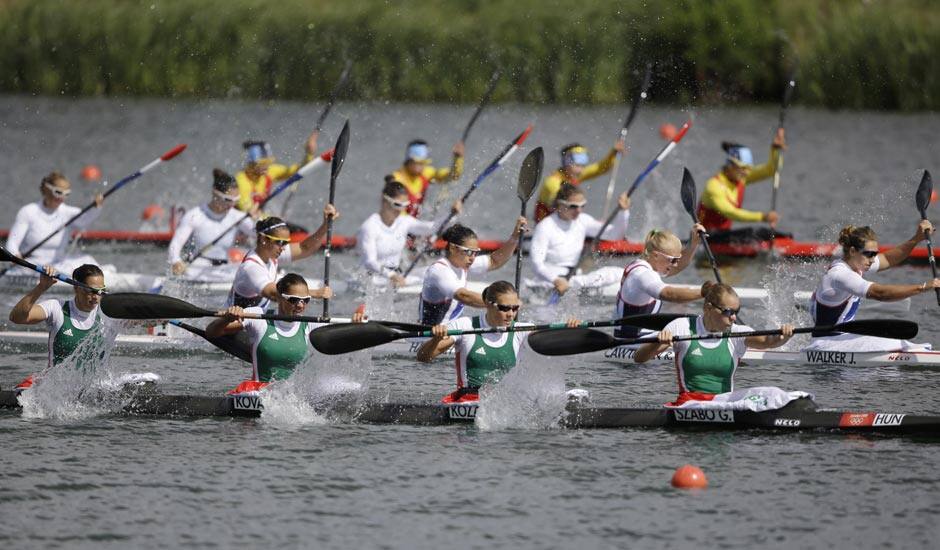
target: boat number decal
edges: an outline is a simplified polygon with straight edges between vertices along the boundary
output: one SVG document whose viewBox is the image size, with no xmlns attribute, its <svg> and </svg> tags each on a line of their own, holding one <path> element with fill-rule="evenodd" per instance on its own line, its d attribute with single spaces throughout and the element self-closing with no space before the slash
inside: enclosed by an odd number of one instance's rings
<svg viewBox="0 0 940 550">
<path fill-rule="evenodd" d="M 905 414 L 899 414 L 879 413 L 875 415 L 873 426 L 897 426 L 902 424 Z"/>
<path fill-rule="evenodd" d="M 734 416 L 733 411 L 727 410 L 688 409 L 673 409 L 676 420 L 684 422 L 706 422 L 727 423 L 734 422 Z"/>
<path fill-rule="evenodd" d="M 636 348 L 625 346 L 618 346 L 604 351 L 604 357 L 610 359 L 633 359 L 636 351 Z M 659 360 L 671 361 L 674 357 L 674 353 L 671 349 L 656 355 L 656 359 Z"/>
<path fill-rule="evenodd" d="M 234 409 L 239 410 L 250 410 L 254 411 L 263 410 L 263 407 L 260 396 L 244 395 L 233 396 L 234 400 Z"/>
<path fill-rule="evenodd" d="M 809 350 L 805 352 L 806 356 L 806 361 L 809 363 L 833 365 L 850 365 L 855 364 L 854 356 L 854 352 L 823 351 L 817 350 Z"/>
<path fill-rule="evenodd" d="M 448 406 L 449 412 L 449 417 L 452 419 L 464 419 L 471 420 L 475 418 L 477 412 L 478 406 L 477 404 L 453 404 Z"/>
<path fill-rule="evenodd" d="M 873 413 L 843 413 L 840 419 L 839 424 L 840 427 L 859 427 L 872 426 L 876 415 Z"/>
<path fill-rule="evenodd" d="M 783 418 L 779 418 L 774 420 L 774 426 L 781 427 L 791 427 L 795 428 L 800 426 L 802 420 L 798 419 Z"/>
</svg>

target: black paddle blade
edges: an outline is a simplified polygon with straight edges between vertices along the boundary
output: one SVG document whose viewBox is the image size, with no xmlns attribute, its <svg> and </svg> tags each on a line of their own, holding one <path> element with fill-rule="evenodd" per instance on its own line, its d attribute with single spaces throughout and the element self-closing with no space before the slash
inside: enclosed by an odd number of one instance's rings
<svg viewBox="0 0 940 550">
<path fill-rule="evenodd" d="M 687 168 L 684 168 L 681 186 L 681 199 L 685 209 L 697 224 L 698 221 L 696 211 L 696 204 L 697 197 L 696 184 L 690 172 Z"/>
<path fill-rule="evenodd" d="M 651 79 L 652 71 L 652 63 L 647 63 L 645 69 L 643 79 L 632 102 L 630 111 L 624 124 L 624 129 L 628 129 L 631 125 L 637 114 L 640 101 L 646 98 Z"/>
<path fill-rule="evenodd" d="M 406 334 L 394 330 L 381 324 L 371 322 L 367 323 L 348 323 L 336 324 L 320 327 L 311 332 L 309 338 L 311 345 L 320 352 L 329 355 L 337 355 L 353 352 L 387 343 L 406 336 Z"/>
<path fill-rule="evenodd" d="M 527 202 L 530 198 L 541 178 L 544 161 L 544 152 L 542 147 L 537 147 L 528 153 L 523 162 L 520 170 L 518 182 L 517 193 L 518 197 L 523 203 Z"/>
<path fill-rule="evenodd" d="M 191 333 L 200 337 L 225 352 L 248 363 L 252 363 L 251 350 L 252 345 L 246 332 L 240 331 L 234 334 L 225 335 L 214 338 L 208 337 L 203 329 L 175 320 L 172 324 L 186 330 Z"/>
<path fill-rule="evenodd" d="M 380 321 L 372 321 L 373 323 L 377 323 L 393 329 L 412 332 L 418 332 L 429 331 L 433 328 L 428 325 L 382 320 Z"/>
<path fill-rule="evenodd" d="M 341 170 L 345 160 L 348 148 L 349 140 L 349 122 L 347 119 L 335 145 L 331 166 L 331 180 L 335 181 Z M 332 204 L 333 198 L 331 195 L 330 201 Z"/>
<path fill-rule="evenodd" d="M 926 211 L 930 203 L 933 188 L 932 183 L 932 179 L 929 171 L 925 170 L 917 191 L 915 196 L 916 206 L 918 210 L 921 214 L 922 218 L 926 219 Z"/>
<path fill-rule="evenodd" d="M 581 328 L 537 331 L 528 336 L 529 345 L 535 352 L 543 355 L 552 356 L 572 355 L 602 350 L 617 346 L 619 342 L 614 338 L 606 333 L 591 329 Z"/>
<path fill-rule="evenodd" d="M 917 323 L 912 321 L 889 319 L 873 319 L 871 320 L 857 320 L 835 325 L 834 331 L 845 332 L 855 334 L 905 340 L 913 338 L 918 334 L 919 328 Z"/>
<path fill-rule="evenodd" d="M 198 307 L 179 299 L 168 296 L 154 294 L 129 292 L 103 295 L 100 308 L 104 314 L 112 318 L 141 320 L 152 319 L 190 318 L 214 316 L 215 312 Z"/>
<path fill-rule="evenodd" d="M 12 254 L 4 247 L 0 245 L 0 261 L 13 261 L 16 257 Z"/>
<path fill-rule="evenodd" d="M 695 317 L 695 315 L 685 314 L 670 314 L 659 314 L 637 315 L 624 317 L 619 320 L 620 324 L 640 328 L 657 331 L 661 330 L 667 325 L 673 321 L 680 318 L 686 318 Z"/>
</svg>

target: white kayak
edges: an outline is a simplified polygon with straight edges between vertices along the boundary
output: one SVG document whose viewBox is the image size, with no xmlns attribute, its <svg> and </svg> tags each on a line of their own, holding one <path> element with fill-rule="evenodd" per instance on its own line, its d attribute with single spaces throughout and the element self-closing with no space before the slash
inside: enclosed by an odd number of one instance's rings
<svg viewBox="0 0 940 550">
<path fill-rule="evenodd" d="M 745 365 L 793 364 L 846 366 L 851 367 L 902 366 L 940 366 L 940 351 L 876 352 L 829 351 L 810 350 L 799 351 L 748 350 L 741 361 Z M 221 353 L 203 340 L 188 335 L 120 335 L 116 338 L 113 353 L 139 354 L 144 353 L 188 353 L 194 351 Z M 398 340 L 373 348 L 372 355 L 374 359 L 397 357 L 413 359 L 424 338 Z M 580 361 L 582 357 L 603 361 L 610 361 L 628 365 L 634 365 L 633 357 L 634 349 L 625 345 L 607 350 L 569 357 L 571 361 Z M 45 332 L 33 331 L 2 331 L 0 335 L 0 342 L 14 344 L 45 344 L 49 338 Z M 658 364 L 672 364 L 674 355 L 671 350 L 659 355 L 652 363 Z M 452 347 L 449 352 L 441 355 L 438 359 L 454 358 Z"/>
</svg>

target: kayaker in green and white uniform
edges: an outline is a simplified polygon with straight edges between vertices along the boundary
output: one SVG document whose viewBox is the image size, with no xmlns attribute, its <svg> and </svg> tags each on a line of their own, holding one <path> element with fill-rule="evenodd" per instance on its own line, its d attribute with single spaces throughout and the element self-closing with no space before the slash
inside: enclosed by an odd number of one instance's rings
<svg viewBox="0 0 940 550">
<path fill-rule="evenodd" d="M 782 335 L 711 339 L 673 342 L 672 337 L 710 333 L 728 333 L 753 331 L 749 326 L 734 324 L 741 306 L 739 298 L 733 288 L 724 284 L 715 284 L 708 287 L 704 296 L 703 314 L 694 318 L 678 318 L 667 325 L 658 335 L 659 343 L 646 343 L 638 348 L 633 359 L 638 363 L 646 362 L 672 346 L 675 352 L 675 361 L 679 386 L 679 395 L 676 401 L 666 406 L 679 406 L 689 401 L 712 401 L 717 395 L 733 392 L 733 374 L 747 348 L 764 349 L 776 348 L 786 343 L 793 336 L 793 326 L 789 324 L 781 325 Z"/>
<path fill-rule="evenodd" d="M 102 338 L 102 321 L 99 306 L 101 295 L 105 290 L 104 274 L 98 266 L 93 264 L 83 264 L 72 271 L 72 278 L 94 289 L 90 291 L 78 286 L 74 287 L 74 297 L 68 300 L 50 299 L 38 302 L 42 295 L 57 282 L 54 268 L 45 266 L 45 275 L 41 275 L 38 284 L 19 301 L 10 312 L 9 318 L 12 323 L 31 325 L 44 322 L 49 329 L 47 369 L 59 364 L 70 358 L 86 338 L 93 337 Z M 32 387 L 35 375 L 31 375 L 15 387 L 19 391 Z M 78 358 L 76 364 L 81 365 L 98 358 Z M 87 346 L 88 353 L 99 353 L 101 349 L 97 346 Z"/>
<path fill-rule="evenodd" d="M 245 330 L 251 343 L 252 379 L 244 381 L 229 394 L 239 394 L 258 391 L 274 380 L 284 380 L 292 375 L 296 367 L 304 361 L 308 353 L 308 338 L 311 331 L 324 324 L 301 321 L 294 322 L 253 319 L 245 316 L 265 313 L 260 307 L 243 308 L 231 305 L 226 311 L 226 316 L 215 320 L 206 327 L 206 336 L 213 338 Z M 278 315 L 301 316 L 312 298 L 306 281 L 300 274 L 288 273 L 276 283 Z M 360 313 L 352 319 L 359 322 Z"/>
<path fill-rule="evenodd" d="M 456 345 L 456 363 L 457 389 L 443 398 L 442 403 L 463 403 L 479 401 L 478 391 L 484 383 L 496 381 L 516 364 L 518 353 L 526 339 L 528 332 L 510 332 L 448 336 L 447 330 L 468 330 L 477 328 L 512 327 L 522 304 L 516 290 L 510 282 L 498 281 L 488 286 L 481 294 L 487 308 L 484 315 L 472 317 L 459 317 L 447 323 L 434 326 L 432 330 L 434 336 L 424 342 L 417 352 L 417 359 L 422 362 L 429 362 L 452 347 Z M 576 326 L 579 321 L 571 320 L 568 325 Z"/>
</svg>

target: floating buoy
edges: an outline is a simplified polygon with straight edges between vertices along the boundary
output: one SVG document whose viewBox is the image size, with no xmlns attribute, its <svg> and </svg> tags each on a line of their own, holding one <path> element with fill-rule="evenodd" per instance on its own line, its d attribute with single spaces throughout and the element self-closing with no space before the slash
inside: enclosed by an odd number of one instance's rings
<svg viewBox="0 0 940 550">
<path fill-rule="evenodd" d="M 156 221 L 161 219 L 165 216 L 165 212 L 163 208 L 156 204 L 150 204 L 144 208 L 141 214 L 141 219 L 144 221 Z"/>
<path fill-rule="evenodd" d="M 673 139 L 676 135 L 678 131 L 675 125 L 669 123 L 665 123 L 660 126 L 659 131 L 660 135 L 664 140 L 669 141 Z"/>
<path fill-rule="evenodd" d="M 707 479 L 703 471 L 699 468 L 695 466 L 687 464 L 676 469 L 671 481 L 672 485 L 677 488 L 688 489 L 703 489 L 707 487 L 708 483 Z"/>
<path fill-rule="evenodd" d="M 90 182 L 94 182 L 100 180 L 102 176 L 100 169 L 96 165 L 90 164 L 85 166 L 84 166 L 81 172 L 81 178 L 86 181 Z"/>
<path fill-rule="evenodd" d="M 231 247 L 233 248 L 228 249 L 228 258 L 231 263 L 241 263 L 246 255 L 245 250 L 235 247 Z"/>
<path fill-rule="evenodd" d="M 938 200 L 938 194 L 936 190 L 933 190 L 931 194 L 930 202 L 932 203 L 936 203 Z"/>
</svg>

